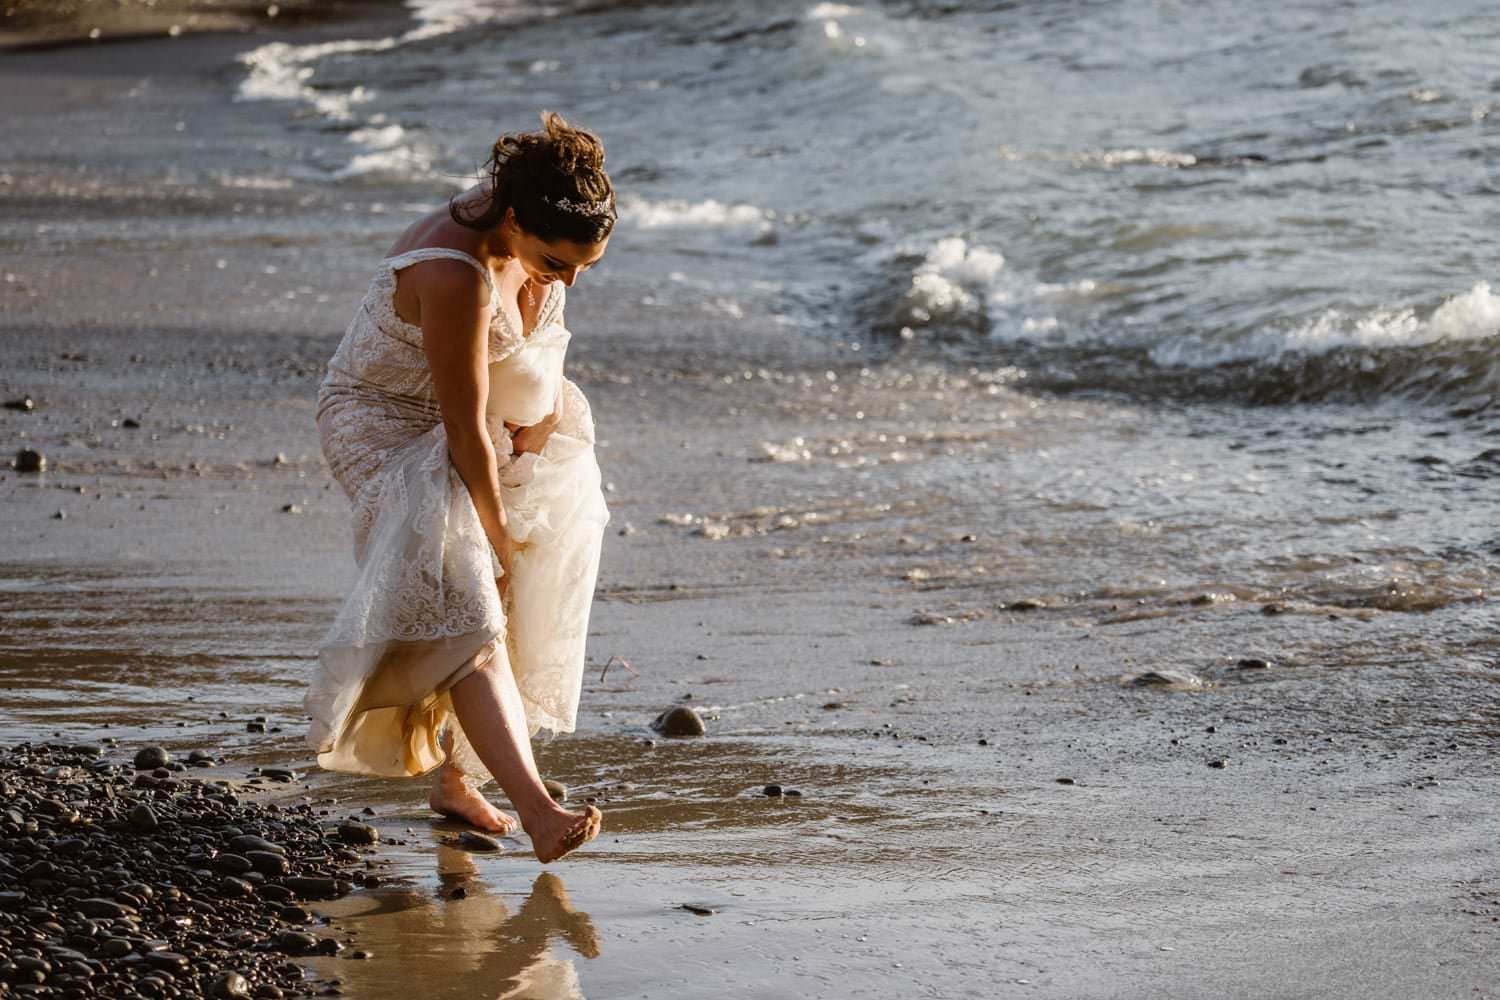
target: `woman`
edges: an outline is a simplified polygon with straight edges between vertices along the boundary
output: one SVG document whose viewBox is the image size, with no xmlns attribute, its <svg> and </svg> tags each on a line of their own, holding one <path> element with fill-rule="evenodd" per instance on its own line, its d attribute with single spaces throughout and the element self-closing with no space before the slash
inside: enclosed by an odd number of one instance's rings
<svg viewBox="0 0 1500 1000">
<path fill-rule="evenodd" d="M 493 832 L 513 833 L 517 820 L 492 806 L 477 789 L 491 774 L 499 781 L 542 862 L 553 861 L 598 835 L 599 810 L 572 813 L 551 800 L 536 769 L 529 738 L 542 727 L 562 733 L 574 730 L 588 616 L 607 511 L 601 494 L 590 409 L 579 389 L 561 375 L 569 335 L 563 320 L 564 289 L 602 257 L 618 212 L 599 139 L 547 112 L 540 131 L 500 137 L 487 168 L 488 180 L 408 228 L 385 259 L 332 360 L 319 394 L 318 421 L 325 458 L 354 505 L 357 580 L 321 650 L 318 674 L 305 702 L 313 721 L 309 736 L 324 768 L 397 777 L 438 771 L 429 802 L 435 810 Z"/>
</svg>

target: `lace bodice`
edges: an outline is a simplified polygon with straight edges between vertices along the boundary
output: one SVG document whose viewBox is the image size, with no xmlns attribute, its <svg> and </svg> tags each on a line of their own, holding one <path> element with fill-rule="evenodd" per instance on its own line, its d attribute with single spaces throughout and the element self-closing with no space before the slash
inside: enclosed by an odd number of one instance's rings
<svg viewBox="0 0 1500 1000">
<path fill-rule="evenodd" d="M 491 419 L 523 425 L 535 423 L 552 411 L 561 383 L 563 358 L 570 335 L 563 325 L 564 285 L 551 283 L 529 336 L 513 328 L 498 301 L 499 292 L 486 266 L 465 252 L 444 248 L 424 248 L 384 259 L 327 369 L 321 391 L 352 389 L 398 397 L 407 403 L 428 404 L 437 419 L 435 392 L 423 345 L 421 328 L 402 320 L 393 306 L 397 272 L 413 264 L 436 259 L 455 259 L 475 267 L 490 290 L 492 316 L 488 349 L 491 384 L 489 412 Z"/>
</svg>

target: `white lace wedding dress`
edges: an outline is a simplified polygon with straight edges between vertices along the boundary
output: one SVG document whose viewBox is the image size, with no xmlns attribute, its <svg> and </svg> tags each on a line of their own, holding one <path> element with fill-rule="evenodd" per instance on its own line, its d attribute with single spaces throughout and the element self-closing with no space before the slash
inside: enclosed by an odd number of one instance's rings
<svg viewBox="0 0 1500 1000">
<path fill-rule="evenodd" d="M 444 729 L 453 737 L 452 758 L 470 776 L 489 778 L 458 725 L 448 692 L 475 669 L 511 669 L 522 696 L 531 732 L 574 730 L 589 615 L 607 512 L 601 491 L 590 408 L 580 389 L 561 374 L 570 335 L 563 323 L 564 286 L 551 284 L 529 336 L 509 326 L 487 267 L 455 249 L 428 248 L 386 258 L 331 361 L 319 394 L 317 419 L 325 456 L 353 505 L 357 578 L 320 650 L 319 665 L 304 704 L 312 719 L 308 740 L 327 769 L 395 776 L 423 774 L 444 761 Z M 419 328 L 401 320 L 392 301 L 399 269 L 439 257 L 464 261 L 479 270 L 491 293 L 489 429 L 495 444 L 509 533 L 519 544 L 504 608 L 495 581 L 501 572 L 465 486 L 452 465 Z M 561 421 L 540 452 L 513 455 L 506 423 L 529 426 L 551 413 L 561 398 Z"/>
</svg>

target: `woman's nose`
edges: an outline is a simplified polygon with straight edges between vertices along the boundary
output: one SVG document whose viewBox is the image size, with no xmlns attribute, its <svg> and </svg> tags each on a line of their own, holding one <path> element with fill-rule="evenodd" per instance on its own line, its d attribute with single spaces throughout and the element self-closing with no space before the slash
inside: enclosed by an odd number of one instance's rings
<svg viewBox="0 0 1500 1000">
<path fill-rule="evenodd" d="M 566 286 L 570 288 L 574 285 L 579 271 L 577 267 L 572 267 L 560 272 L 559 280 Z"/>
</svg>

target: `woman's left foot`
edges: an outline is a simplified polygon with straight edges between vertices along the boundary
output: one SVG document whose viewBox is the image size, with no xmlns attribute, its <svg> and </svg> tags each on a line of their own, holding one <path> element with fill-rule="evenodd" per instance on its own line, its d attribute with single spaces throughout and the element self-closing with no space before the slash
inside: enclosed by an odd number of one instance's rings
<svg viewBox="0 0 1500 1000">
<path fill-rule="evenodd" d="M 444 767 L 441 772 L 429 796 L 429 805 L 436 812 L 448 818 L 466 823 L 486 832 L 507 835 L 516 831 L 520 825 L 515 817 L 495 807 L 476 789 L 469 786 L 463 779 L 462 774 Z"/>
</svg>

